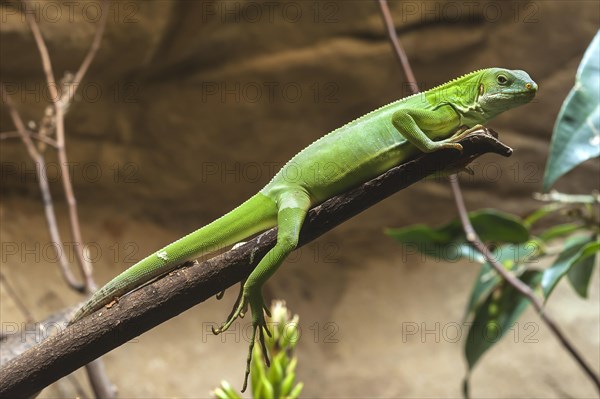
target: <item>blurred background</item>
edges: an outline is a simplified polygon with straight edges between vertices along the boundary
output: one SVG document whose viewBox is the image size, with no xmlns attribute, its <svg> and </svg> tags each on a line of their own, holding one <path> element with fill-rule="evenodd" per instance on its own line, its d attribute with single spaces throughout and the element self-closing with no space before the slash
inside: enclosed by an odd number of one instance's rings
<svg viewBox="0 0 600 399">
<path fill-rule="evenodd" d="M 110 2 L 105 33 L 96 56 L 65 117 L 66 146 L 82 232 L 99 286 L 152 251 L 217 218 L 259 190 L 289 158 L 323 134 L 375 108 L 411 93 L 388 39 L 377 1 L 128 1 Z M 446 180 L 416 183 L 296 252 L 267 284 L 270 297 L 285 299 L 291 311 L 299 314 L 302 336 L 298 346 L 298 380 L 305 382 L 304 397 L 459 397 L 465 369 L 463 313 L 479 266 L 463 261 L 449 264 L 406 251 L 383 233 L 384 228 L 418 223 L 443 224 L 456 217 L 454 201 Z M 489 124 L 515 152 L 511 158 L 486 155 L 471 165 L 475 175 L 460 177 L 469 210 L 492 207 L 524 216 L 538 205 L 531 194 L 540 190 L 554 120 L 574 81 L 575 71 L 600 22 L 600 9 L 597 1 L 436 1 L 390 1 L 396 29 L 423 90 L 477 69 L 492 66 L 526 70 L 541 87 L 535 102 L 502 115 Z M 229 290 L 222 301 L 207 301 L 104 356 L 108 375 L 123 397 L 207 397 L 223 378 L 241 388 L 247 344 L 240 333 L 247 320 L 219 338 L 210 334 L 210 325 L 225 320 L 238 289 Z M 54 259 L 33 162 L 18 137 L 0 140 L 2 171 L 1 195 L 2 274 L 37 321 L 84 298 L 66 286 Z M 513 331 L 481 360 L 472 377 L 473 397 L 594 397 L 598 393 L 532 310 L 528 310 Z M 2 1 L 1 8 L 0 71 L 4 85 L 28 127 L 36 131 L 50 100 L 39 54 L 20 2 Z M 77 70 L 89 48 L 102 10 L 98 1 L 33 1 L 28 4 L 36 15 L 57 80 Z M 561 284 L 547 307 L 596 371 L 600 368 L 599 278 L 596 270 L 587 302 Z M 68 213 L 56 150 L 45 151 L 47 173 L 63 241 L 70 242 Z M 597 159 L 557 185 L 566 192 L 589 192 L 598 186 Z M 26 320 L 4 285 L 0 291 L 0 320 L 5 327 Z M 42 392 L 42 398 L 73 395 L 73 382 L 63 380 Z M 0 132 L 16 131 L 5 106 L 1 107 Z"/>
</svg>

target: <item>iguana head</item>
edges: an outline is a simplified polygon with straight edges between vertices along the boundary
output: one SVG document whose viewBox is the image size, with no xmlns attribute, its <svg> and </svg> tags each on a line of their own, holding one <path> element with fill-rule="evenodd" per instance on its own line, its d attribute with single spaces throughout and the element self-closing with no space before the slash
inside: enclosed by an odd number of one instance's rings
<svg viewBox="0 0 600 399">
<path fill-rule="evenodd" d="M 476 101 L 484 113 L 487 120 L 507 110 L 529 102 L 534 98 L 537 91 L 538 86 L 525 71 L 519 70 L 512 70 L 500 68 L 491 68 L 483 70 L 479 82 L 478 93 Z"/>
</svg>

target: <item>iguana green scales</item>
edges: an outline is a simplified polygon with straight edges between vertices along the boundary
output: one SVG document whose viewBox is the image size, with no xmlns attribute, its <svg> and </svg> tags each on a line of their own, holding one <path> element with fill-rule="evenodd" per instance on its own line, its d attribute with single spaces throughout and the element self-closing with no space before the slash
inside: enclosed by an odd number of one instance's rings
<svg viewBox="0 0 600 399">
<path fill-rule="evenodd" d="M 260 343 L 264 346 L 264 331 L 268 334 L 263 311 L 267 309 L 262 298 L 261 287 L 296 247 L 303 222 L 309 209 L 336 195 L 367 181 L 412 157 L 419 152 L 431 152 L 446 148 L 462 151 L 462 146 L 455 142 L 499 114 L 533 99 L 538 87 L 525 71 L 490 68 L 476 71 L 429 90 L 391 103 L 369 113 L 335 130 L 314 142 L 291 159 L 262 190 L 238 207 L 211 223 L 170 244 L 145 258 L 116 277 L 95 293 L 72 318 L 73 323 L 97 310 L 114 299 L 179 266 L 186 262 L 236 243 L 264 230 L 278 226 L 277 243 L 263 258 L 245 282 L 230 317 L 215 333 L 226 331 L 235 319 L 246 311 L 249 304 L 252 314 L 253 331 L 248 359 L 248 367 L 257 331 Z M 244 385 L 245 390 L 249 371 L 247 366 Z"/>
</svg>

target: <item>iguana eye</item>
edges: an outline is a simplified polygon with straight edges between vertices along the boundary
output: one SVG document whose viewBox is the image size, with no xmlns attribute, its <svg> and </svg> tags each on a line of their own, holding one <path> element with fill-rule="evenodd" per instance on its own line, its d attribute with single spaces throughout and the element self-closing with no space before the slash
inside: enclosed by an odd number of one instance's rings
<svg viewBox="0 0 600 399">
<path fill-rule="evenodd" d="M 497 78 L 497 82 L 502 85 L 506 84 L 508 81 L 507 77 L 503 75 L 498 75 Z"/>
</svg>

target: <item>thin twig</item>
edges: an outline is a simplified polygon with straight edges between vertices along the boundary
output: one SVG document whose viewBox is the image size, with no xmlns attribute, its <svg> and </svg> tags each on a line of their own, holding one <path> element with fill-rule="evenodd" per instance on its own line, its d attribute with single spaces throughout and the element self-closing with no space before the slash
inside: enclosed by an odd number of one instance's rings
<svg viewBox="0 0 600 399">
<path fill-rule="evenodd" d="M 34 37 L 35 42 L 40 54 L 44 73 L 47 81 L 51 101 L 55 104 L 59 102 L 60 98 L 58 91 L 58 86 L 56 83 L 48 50 L 40 30 L 39 26 L 36 21 L 35 16 L 32 12 L 26 11 L 25 16 Z M 30 0 L 21 0 L 26 8 Z"/>
<path fill-rule="evenodd" d="M 0 95 L 9 112 L 11 119 L 21 138 L 31 158 L 35 164 L 38 182 L 42 196 L 46 219 L 51 239 L 58 247 L 59 254 L 58 259 L 61 271 L 64 278 L 68 285 L 78 292 L 84 292 L 86 287 L 78 282 L 72 273 L 66 258 L 66 252 L 59 232 L 52 199 L 48 182 L 47 169 L 45 159 L 38 151 L 30 137 L 27 133 L 27 129 L 11 98 L 6 91 L 4 84 L 0 81 Z"/>
<path fill-rule="evenodd" d="M 388 4 L 386 0 L 379 0 L 380 9 L 387 29 L 387 31 L 396 54 L 409 84 L 411 84 L 411 89 L 414 93 L 418 93 L 419 91 L 418 85 L 407 56 L 400 43 L 398 38 Z"/>
<path fill-rule="evenodd" d="M 58 146 L 57 151 L 63 185 L 68 206 L 71 231 L 76 246 L 75 251 L 81 271 L 85 281 L 85 285 L 88 292 L 95 291 L 96 286 L 92 276 L 92 269 L 84 255 L 83 241 L 78 216 L 77 203 L 72 184 L 68 166 L 69 165 L 65 147 L 64 120 L 63 112 L 61 107 L 57 106 L 55 111 L 57 139 Z"/>
<path fill-rule="evenodd" d="M 548 193 L 534 193 L 533 198 L 539 201 L 546 202 L 555 202 L 563 204 L 600 204 L 600 193 L 594 191 L 591 195 L 575 194 L 567 194 L 553 190 Z"/>
<path fill-rule="evenodd" d="M 69 211 L 70 228 L 76 246 L 75 251 L 80 269 L 85 281 L 85 285 L 88 292 L 95 291 L 96 285 L 93 279 L 91 266 L 85 257 L 83 251 L 83 242 L 77 207 L 77 202 L 74 192 L 68 166 L 68 158 L 66 152 L 64 117 L 65 105 L 69 104 L 73 97 L 75 92 L 98 51 L 106 25 L 108 13 L 108 2 L 103 0 L 101 17 L 91 46 L 73 80 L 73 89 L 64 91 L 59 97 L 48 51 L 35 17 L 32 13 L 26 13 L 26 18 L 32 32 L 42 60 L 43 67 L 51 97 L 54 105 L 54 112 L 57 149 L 63 185 Z M 30 0 L 24 0 L 26 4 Z"/>
<path fill-rule="evenodd" d="M 101 11 L 102 15 L 96 30 L 92 44 L 73 80 L 73 87 L 69 90 L 63 90 L 59 97 L 49 54 L 38 24 L 32 13 L 26 12 L 26 18 L 34 37 L 41 59 L 49 90 L 54 108 L 54 126 L 56 133 L 56 146 L 62 177 L 63 187 L 68 204 L 71 232 L 76 245 L 75 251 L 79 266 L 85 283 L 84 288 L 89 292 L 96 291 L 96 285 L 92 275 L 92 268 L 85 257 L 76 200 L 74 193 L 68 166 L 68 160 L 66 149 L 64 115 L 80 83 L 98 51 L 106 25 L 108 14 L 108 0 L 103 0 Z M 86 365 L 86 370 L 90 379 L 93 390 L 98 397 L 112 398 L 116 396 L 116 391 L 107 376 L 101 358 Z M 46 138 L 46 131 L 42 131 L 42 136 Z M 28 2 L 24 0 L 24 5 Z"/>
<path fill-rule="evenodd" d="M 39 136 L 44 138 L 49 137 L 55 132 L 54 110 L 54 106 L 55 105 L 51 104 L 46 106 L 44 113 L 39 123 L 38 132 Z M 38 149 L 41 153 L 45 153 L 46 147 L 42 141 L 38 145 Z"/>
<path fill-rule="evenodd" d="M 101 13 L 101 18 L 99 22 L 91 45 L 83 61 L 78 70 L 75 74 L 72 83 L 73 87 L 67 91 L 67 97 L 60 100 L 66 105 L 71 102 L 89 67 L 93 61 L 100 47 L 106 26 L 108 15 L 108 0 L 102 0 Z"/>
<path fill-rule="evenodd" d="M 21 136 L 20 132 L 16 131 L 6 131 L 8 132 L 4 132 L 0 133 L 0 140 L 4 140 L 14 138 L 21 138 Z M 35 137 L 36 133 L 29 130 L 26 130 L 26 134 L 27 134 L 32 137 Z"/>
<path fill-rule="evenodd" d="M 449 178 L 450 183 L 455 200 L 459 216 L 467 239 L 485 258 L 488 263 L 513 287 L 530 301 L 542 319 L 568 352 L 569 352 L 584 371 L 595 384 L 598 390 L 600 390 L 600 379 L 577 351 L 574 346 L 566 337 L 558 327 L 554 320 L 548 316 L 547 312 L 543 308 L 543 303 L 534 293 L 529 286 L 509 272 L 496 260 L 494 256 L 480 239 L 477 234 L 470 221 L 468 214 L 456 174 L 452 174 Z M 379 0 L 380 7 L 389 35 L 394 47 L 397 56 L 403 68 L 406 77 L 414 92 L 415 93 L 419 92 L 418 86 L 407 57 L 398 39 L 388 5 L 386 0 Z"/>
<path fill-rule="evenodd" d="M 56 141 L 48 137 L 43 137 L 39 134 L 30 130 L 26 130 L 25 133 L 34 139 L 44 142 L 49 145 L 53 147 L 57 147 Z M 21 138 L 21 134 L 17 131 L 9 131 L 0 133 L 0 140 L 4 140 L 14 138 Z"/>
<path fill-rule="evenodd" d="M 0 272 L 0 285 L 4 286 L 7 294 L 13 301 L 24 317 L 26 323 L 30 324 L 35 322 L 35 319 L 33 315 L 22 300 L 10 282 L 3 273 Z M 85 398 L 85 393 L 81 385 L 73 373 L 67 376 L 69 381 L 73 386 L 76 392 L 79 397 Z M 48 332 L 44 328 L 44 323 L 40 323 L 36 325 L 35 335 L 42 335 Z M 22 345 L 13 349 L 18 350 L 26 345 Z M 27 333 L 28 335 L 32 332 L 28 329 Z M 6 345 L 7 341 L 2 343 Z M 106 396 L 98 396 L 101 397 L 108 397 Z"/>
<path fill-rule="evenodd" d="M 96 398 L 109 399 L 117 397 L 117 388 L 110 380 L 106 371 L 105 365 L 101 357 L 86 364 L 85 370 L 89 381 Z"/>
<path fill-rule="evenodd" d="M 63 185 L 69 207 L 69 215 L 71 230 L 75 242 L 81 246 L 76 252 L 82 273 L 85 279 L 86 286 L 89 292 L 94 292 L 97 288 L 92 275 L 92 268 L 83 253 L 83 242 L 78 215 L 76 197 L 75 197 L 68 168 L 68 161 L 66 151 L 64 120 L 64 114 L 65 106 L 69 105 L 80 83 L 97 53 L 105 30 L 108 14 L 108 0 L 103 0 L 101 10 L 102 14 L 93 39 L 91 46 L 75 76 L 73 83 L 73 87 L 67 91 L 67 97 L 61 100 L 60 104 L 56 104 L 55 114 L 56 122 L 56 129 L 58 148 L 58 155 L 61 166 L 63 179 Z"/>
<path fill-rule="evenodd" d="M 595 384 L 598 390 L 600 390 L 600 379 L 575 348 L 573 344 L 567 339 L 554 320 L 550 317 L 545 309 L 542 301 L 535 294 L 529 286 L 503 267 L 487 247 L 480 239 L 471 223 L 467 213 L 460 187 L 457 180 L 457 175 L 452 175 L 450 179 L 452 189 L 455 199 L 461 222 L 468 241 L 483 255 L 488 263 L 514 288 L 522 295 L 529 300 L 542 319 L 568 352 L 572 355 L 577 362 L 584 371 Z"/>
</svg>

